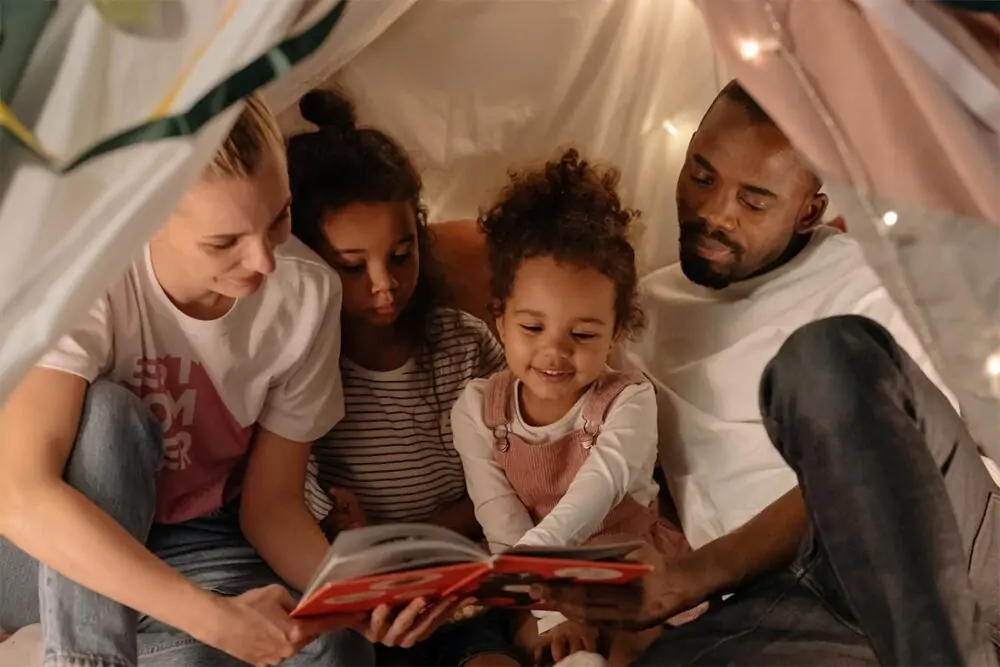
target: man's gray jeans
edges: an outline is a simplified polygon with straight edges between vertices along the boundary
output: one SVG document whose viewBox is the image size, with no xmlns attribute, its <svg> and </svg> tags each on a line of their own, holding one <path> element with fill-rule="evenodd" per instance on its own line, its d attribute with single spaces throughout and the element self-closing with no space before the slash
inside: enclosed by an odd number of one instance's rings
<svg viewBox="0 0 1000 667">
<path fill-rule="evenodd" d="M 809 514 L 810 532 L 792 569 L 756 580 L 691 624 L 666 631 L 637 664 L 660 667 L 670 665 L 722 665 L 763 667 L 872 665 L 997 667 L 1000 641 L 1000 492 L 982 463 L 977 448 L 955 410 L 882 326 L 862 317 L 845 316 L 813 322 L 793 334 L 767 368 L 761 381 L 761 411 L 771 440 L 797 474 Z"/>
</svg>

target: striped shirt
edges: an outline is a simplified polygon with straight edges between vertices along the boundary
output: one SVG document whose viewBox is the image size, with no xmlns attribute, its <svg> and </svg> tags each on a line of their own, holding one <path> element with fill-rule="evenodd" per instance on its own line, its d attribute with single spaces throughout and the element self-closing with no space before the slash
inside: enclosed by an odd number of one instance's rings
<svg viewBox="0 0 1000 667">
<path fill-rule="evenodd" d="M 306 500 L 317 519 L 326 515 L 332 507 L 325 491 L 334 487 L 350 490 L 358 497 L 369 523 L 423 521 L 468 496 L 462 463 L 453 445 L 450 412 L 454 403 L 471 379 L 489 377 L 505 365 L 503 350 L 484 323 L 467 313 L 441 308 L 435 312 L 431 324 L 432 355 L 418 365 L 414 359 L 392 371 L 378 372 L 365 369 L 342 356 L 341 365 L 346 416 L 328 435 L 315 442 L 307 483 Z"/>
</svg>

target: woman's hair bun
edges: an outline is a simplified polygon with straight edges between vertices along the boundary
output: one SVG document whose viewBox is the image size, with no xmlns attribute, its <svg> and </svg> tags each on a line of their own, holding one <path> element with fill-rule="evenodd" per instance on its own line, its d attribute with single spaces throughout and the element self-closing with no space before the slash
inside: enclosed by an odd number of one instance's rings
<svg viewBox="0 0 1000 667">
<path fill-rule="evenodd" d="M 299 110 L 304 119 L 322 128 L 331 127 L 346 131 L 354 130 L 356 126 L 356 117 L 354 104 L 345 96 L 335 91 L 318 89 L 314 89 L 303 96 L 299 102 Z"/>
</svg>

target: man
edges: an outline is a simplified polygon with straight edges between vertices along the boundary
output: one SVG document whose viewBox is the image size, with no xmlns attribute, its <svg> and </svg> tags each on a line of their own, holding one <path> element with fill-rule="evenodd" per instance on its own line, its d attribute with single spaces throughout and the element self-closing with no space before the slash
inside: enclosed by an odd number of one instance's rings
<svg viewBox="0 0 1000 667">
<path fill-rule="evenodd" d="M 695 551 L 672 564 L 649 555 L 657 570 L 643 584 L 641 599 L 623 599 L 623 589 L 542 589 L 535 593 L 558 602 L 563 613 L 590 621 L 649 626 L 708 599 L 712 609 L 691 624 L 667 631 L 640 662 L 651 665 L 997 664 L 1000 617 L 1000 493 L 918 340 L 851 238 L 822 224 L 827 202 L 819 181 L 767 115 L 735 81 L 718 96 L 691 142 L 677 189 L 681 262 L 652 274 L 643 282 L 650 325 L 642 339 L 624 351 L 626 360 L 652 377 L 659 395 L 661 461 L 682 525 Z"/>
</svg>

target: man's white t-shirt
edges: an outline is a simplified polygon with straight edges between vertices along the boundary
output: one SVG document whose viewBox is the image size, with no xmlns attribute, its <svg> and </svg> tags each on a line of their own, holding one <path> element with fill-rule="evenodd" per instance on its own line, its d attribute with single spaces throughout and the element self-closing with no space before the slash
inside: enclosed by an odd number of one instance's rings
<svg viewBox="0 0 1000 667">
<path fill-rule="evenodd" d="M 883 325 L 957 408 L 957 402 L 944 386 L 917 337 L 873 270 L 867 264 L 855 239 L 826 226 L 816 232 L 807 247 L 796 258 L 774 271 L 717 291 L 694 284 L 685 277 L 678 263 L 649 275 L 642 281 L 643 303 L 650 324 L 640 339 L 624 348 L 624 363 L 645 372 L 657 386 L 660 458 L 684 531 L 694 549 L 738 528 L 797 484 L 797 478 L 771 443 L 761 420 L 758 387 L 765 367 L 793 331 L 814 320 L 848 313 L 865 316 Z"/>
<path fill-rule="evenodd" d="M 164 465 L 158 480 L 156 522 L 177 523 L 212 512 L 236 496 L 256 424 L 286 439 L 309 443 L 329 431 L 344 415 L 339 369 L 341 284 L 335 272 L 293 236 L 276 250 L 276 267 L 252 296 L 237 300 L 227 314 L 210 322 L 189 317 L 174 306 L 155 277 L 148 249 L 90 310 L 85 319 L 44 356 L 38 365 L 75 374 L 90 382 L 103 377 L 135 391 L 162 424 L 165 446 Z"/>
</svg>

